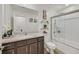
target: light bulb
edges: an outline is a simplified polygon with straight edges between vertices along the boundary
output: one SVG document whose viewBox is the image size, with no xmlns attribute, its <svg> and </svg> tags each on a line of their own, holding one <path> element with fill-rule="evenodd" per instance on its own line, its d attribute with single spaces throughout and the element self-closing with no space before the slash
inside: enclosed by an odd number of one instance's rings
<svg viewBox="0 0 79 59">
<path fill-rule="evenodd" d="M 69 6 L 69 4 L 65 4 L 65 6 Z"/>
</svg>

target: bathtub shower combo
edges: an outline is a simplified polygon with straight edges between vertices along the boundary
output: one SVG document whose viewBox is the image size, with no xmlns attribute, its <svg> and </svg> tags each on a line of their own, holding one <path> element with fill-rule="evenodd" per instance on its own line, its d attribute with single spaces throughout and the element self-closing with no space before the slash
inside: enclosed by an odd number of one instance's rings
<svg viewBox="0 0 79 59">
<path fill-rule="evenodd" d="M 56 46 L 55 51 L 56 49 L 57 53 L 58 53 L 62 54 L 60 53 L 68 54 L 78 54 L 79 52 L 79 10 L 76 10 L 74 11 L 60 15 L 59 15 L 52 17 L 50 21 L 51 21 L 51 27 L 49 28 L 51 28 L 50 32 L 51 36 L 51 40 Z"/>
</svg>

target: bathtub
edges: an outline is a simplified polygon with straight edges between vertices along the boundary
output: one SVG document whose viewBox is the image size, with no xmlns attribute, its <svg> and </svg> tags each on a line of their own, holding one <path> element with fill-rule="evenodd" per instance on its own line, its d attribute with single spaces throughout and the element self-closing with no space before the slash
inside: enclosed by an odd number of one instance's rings
<svg viewBox="0 0 79 59">
<path fill-rule="evenodd" d="M 58 49 L 64 53 L 65 54 L 79 54 L 79 43 L 78 42 L 68 41 L 67 39 L 59 38 L 55 38 L 51 41 L 53 41 L 53 43 L 55 43 L 57 49 Z"/>
</svg>

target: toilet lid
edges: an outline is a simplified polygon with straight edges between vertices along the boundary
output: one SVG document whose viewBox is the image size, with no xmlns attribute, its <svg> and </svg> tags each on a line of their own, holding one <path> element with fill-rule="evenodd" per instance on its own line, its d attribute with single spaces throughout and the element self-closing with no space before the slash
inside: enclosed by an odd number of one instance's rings
<svg viewBox="0 0 79 59">
<path fill-rule="evenodd" d="M 56 47 L 56 45 L 52 42 L 46 42 L 46 45 L 51 49 L 55 49 Z"/>
</svg>

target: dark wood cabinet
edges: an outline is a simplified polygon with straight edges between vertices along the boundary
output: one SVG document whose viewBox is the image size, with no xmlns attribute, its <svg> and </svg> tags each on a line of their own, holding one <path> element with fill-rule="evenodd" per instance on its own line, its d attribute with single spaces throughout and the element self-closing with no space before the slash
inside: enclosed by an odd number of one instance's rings
<svg viewBox="0 0 79 59">
<path fill-rule="evenodd" d="M 28 50 L 29 50 L 29 54 L 37 54 L 37 46 L 38 48 L 37 42 L 38 44 L 37 38 L 32 38 L 34 39 L 27 40 Z"/>
<path fill-rule="evenodd" d="M 2 52 L 4 54 L 43 54 L 44 52 L 44 37 L 42 37 L 44 36 L 40 37 L 29 39 L 24 40 L 20 41 L 19 41 L 8 43 L 3 44 L 4 47 L 5 45 L 5 47 Z"/>
<path fill-rule="evenodd" d="M 8 54 L 14 54 L 15 53 L 14 49 L 9 49 L 11 50 L 3 50 L 3 52 L 1 53 Z"/>
<path fill-rule="evenodd" d="M 42 40 L 41 42 L 38 42 L 38 54 L 43 54 L 44 52 L 44 46 L 41 44 L 43 44 Z"/>
<path fill-rule="evenodd" d="M 15 48 L 14 50 L 15 46 L 14 48 L 14 43 L 5 43 L 7 44 L 3 44 L 4 48 L 2 52 L 2 53 L 7 54 L 14 54 L 15 52 Z"/>
<path fill-rule="evenodd" d="M 44 52 L 44 39 L 45 38 L 41 37 L 39 38 L 38 39 L 38 54 L 43 54 Z"/>
<path fill-rule="evenodd" d="M 29 54 L 37 54 L 37 43 L 32 43 L 34 44 L 29 44 Z"/>
<path fill-rule="evenodd" d="M 22 46 L 15 49 L 17 49 L 16 53 L 17 51 L 17 54 L 26 54 L 27 49 L 26 46 Z"/>
</svg>

